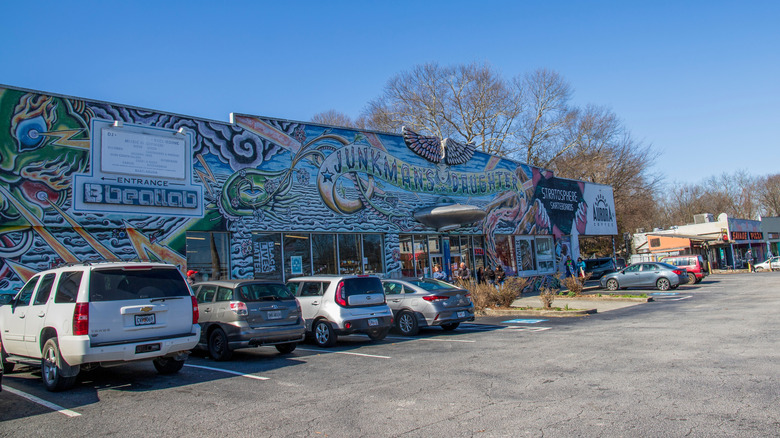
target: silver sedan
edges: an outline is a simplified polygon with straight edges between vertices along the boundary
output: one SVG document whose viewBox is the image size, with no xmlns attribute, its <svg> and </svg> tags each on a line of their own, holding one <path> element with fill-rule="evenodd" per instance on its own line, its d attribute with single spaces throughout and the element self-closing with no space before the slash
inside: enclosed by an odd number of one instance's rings
<svg viewBox="0 0 780 438">
<path fill-rule="evenodd" d="M 447 331 L 456 329 L 462 321 L 474 321 L 474 306 L 468 291 L 451 284 L 442 281 L 426 278 L 403 278 L 382 280 L 388 305 L 392 309 L 397 329 L 404 335 L 411 336 L 416 335 L 421 327 L 438 326 Z"/>
<path fill-rule="evenodd" d="M 684 284 L 688 282 L 686 270 L 677 267 L 669 264 L 657 262 L 641 262 L 629 266 L 619 271 L 608 274 L 600 279 L 601 287 L 613 291 L 633 287 L 641 288 L 646 287 L 656 288 L 663 291 L 677 288 L 680 284 Z"/>
</svg>

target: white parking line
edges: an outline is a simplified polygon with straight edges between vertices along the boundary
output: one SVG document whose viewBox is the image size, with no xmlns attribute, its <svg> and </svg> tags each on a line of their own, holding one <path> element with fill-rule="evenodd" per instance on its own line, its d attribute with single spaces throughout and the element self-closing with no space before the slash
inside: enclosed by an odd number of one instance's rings
<svg viewBox="0 0 780 438">
<path fill-rule="evenodd" d="M 27 399 L 33 402 L 53 410 L 69 417 L 76 417 L 81 416 L 81 414 L 71 410 L 67 409 L 55 404 L 18 390 L 4 385 L 3 390 Z"/>
<path fill-rule="evenodd" d="M 548 330 L 552 328 L 553 327 L 538 327 L 516 326 L 510 326 L 506 329 L 517 331 L 525 331 L 536 332 Z"/>
<path fill-rule="evenodd" d="M 324 353 L 331 353 L 349 355 L 378 358 L 385 359 L 391 359 L 391 357 L 378 355 L 374 355 L 359 353 L 339 351 L 324 350 L 316 349 L 310 349 L 298 347 L 296 350 L 307 351 L 311 352 Z"/>
<path fill-rule="evenodd" d="M 692 296 L 683 296 L 685 297 L 675 298 L 665 298 L 664 301 L 677 301 L 692 298 Z"/>
<path fill-rule="evenodd" d="M 243 373 L 230 370 L 223 369 L 204 366 L 188 364 L 183 365 L 185 366 L 195 368 L 210 370 L 220 372 L 237 375 L 243 377 L 259 380 L 269 380 L 269 378 L 260 376 L 255 376 L 257 375 Z"/>
<path fill-rule="evenodd" d="M 421 341 L 442 342 L 453 342 L 470 343 L 474 343 L 477 341 L 473 340 L 447 339 L 427 338 L 403 337 L 393 337 L 389 336 L 384 339 L 407 340 L 417 340 Z"/>
</svg>

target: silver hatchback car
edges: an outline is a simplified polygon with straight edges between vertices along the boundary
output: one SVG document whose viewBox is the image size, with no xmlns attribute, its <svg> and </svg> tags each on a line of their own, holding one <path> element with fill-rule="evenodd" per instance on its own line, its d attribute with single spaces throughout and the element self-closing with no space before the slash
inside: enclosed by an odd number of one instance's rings
<svg viewBox="0 0 780 438">
<path fill-rule="evenodd" d="M 438 326 L 447 331 L 456 329 L 461 322 L 474 320 L 474 306 L 468 291 L 451 284 L 438 280 L 426 278 L 404 278 L 396 279 L 382 280 L 388 303 L 393 311 L 397 328 L 403 335 L 412 336 L 418 333 L 420 327 Z"/>
<path fill-rule="evenodd" d="M 288 280 L 287 285 L 301 303 L 306 324 L 307 332 L 311 333 L 314 341 L 319 347 L 330 347 L 336 344 L 338 335 L 356 333 L 365 333 L 373 340 L 380 340 L 386 337 L 393 323 L 392 312 L 386 303 L 380 279 L 374 276 L 364 275 L 349 275 L 345 276 L 327 275 L 299 277 Z"/>
<path fill-rule="evenodd" d="M 200 315 L 201 335 L 199 347 L 207 349 L 211 357 L 218 361 L 229 360 L 234 349 L 264 345 L 274 345 L 280 353 L 286 354 L 295 350 L 297 343 L 303 340 L 305 335 L 305 327 L 300 305 L 286 286 L 282 283 L 257 280 L 218 280 L 198 283 L 193 286 L 198 303 Z"/>
</svg>

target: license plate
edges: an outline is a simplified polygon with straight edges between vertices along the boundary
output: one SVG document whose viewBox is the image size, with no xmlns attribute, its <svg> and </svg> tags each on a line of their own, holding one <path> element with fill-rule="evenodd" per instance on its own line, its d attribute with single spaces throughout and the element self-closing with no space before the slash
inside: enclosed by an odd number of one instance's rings
<svg viewBox="0 0 780 438">
<path fill-rule="evenodd" d="M 281 310 L 278 310 L 274 311 L 268 311 L 267 314 L 267 319 L 280 319 L 282 318 L 282 314 Z"/>
<path fill-rule="evenodd" d="M 457 313 L 457 317 L 459 318 L 463 318 L 466 317 L 466 312 L 464 311 L 458 311 Z"/>
<path fill-rule="evenodd" d="M 135 315 L 135 326 L 151 325 L 155 324 L 156 320 L 155 319 L 155 314 L 149 314 L 145 315 Z"/>
<path fill-rule="evenodd" d="M 377 318 L 372 318 L 368 319 L 368 326 L 377 326 L 379 323 Z"/>
<path fill-rule="evenodd" d="M 136 354 L 145 353 L 156 351 L 160 351 L 161 347 L 161 343 L 155 343 L 153 344 L 148 344 L 140 345 L 136 346 L 135 351 Z"/>
</svg>

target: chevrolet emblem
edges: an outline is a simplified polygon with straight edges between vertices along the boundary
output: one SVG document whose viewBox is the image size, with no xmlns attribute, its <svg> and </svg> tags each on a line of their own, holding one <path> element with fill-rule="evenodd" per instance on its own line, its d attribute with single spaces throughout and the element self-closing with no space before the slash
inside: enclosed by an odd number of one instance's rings
<svg viewBox="0 0 780 438">
<path fill-rule="evenodd" d="M 148 312 L 152 310 L 154 308 L 151 306 L 146 306 L 139 309 L 143 312 Z"/>
</svg>

